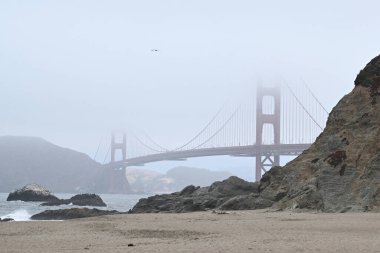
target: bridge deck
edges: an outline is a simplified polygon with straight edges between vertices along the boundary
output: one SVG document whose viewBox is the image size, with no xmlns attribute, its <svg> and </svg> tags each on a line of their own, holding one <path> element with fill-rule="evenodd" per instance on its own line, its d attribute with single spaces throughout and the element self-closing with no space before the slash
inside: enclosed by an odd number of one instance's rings
<svg viewBox="0 0 380 253">
<path fill-rule="evenodd" d="M 291 156 L 298 155 L 304 151 L 305 149 L 309 148 L 311 144 L 304 143 L 306 144 L 290 144 L 268 145 L 259 145 L 237 146 L 229 147 L 209 148 L 199 149 L 180 151 L 172 151 L 161 153 L 143 156 L 127 159 L 125 160 L 107 164 L 105 166 L 113 167 L 132 166 L 140 166 L 149 163 L 161 161 L 166 161 L 185 160 L 188 158 L 200 157 L 229 155 L 230 156 L 238 156 L 253 157 L 259 155 L 279 155 L 283 156 L 289 155 Z"/>
</svg>

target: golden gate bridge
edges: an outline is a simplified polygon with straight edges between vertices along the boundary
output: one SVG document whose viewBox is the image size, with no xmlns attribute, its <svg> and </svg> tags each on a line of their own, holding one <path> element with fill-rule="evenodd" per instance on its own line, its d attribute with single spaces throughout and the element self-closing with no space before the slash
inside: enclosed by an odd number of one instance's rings
<svg viewBox="0 0 380 253">
<path fill-rule="evenodd" d="M 173 149 L 168 149 L 160 145 L 147 135 L 143 139 L 134 135 L 127 138 L 126 134 L 112 134 L 111 142 L 106 156 L 112 154 L 109 162 L 103 166 L 111 171 L 111 191 L 118 192 L 125 192 L 128 185 L 125 176 L 125 169 L 129 166 L 139 166 L 149 163 L 161 161 L 181 161 L 195 157 L 220 156 L 255 157 L 255 179 L 260 180 L 262 173 L 279 164 L 281 156 L 297 156 L 311 145 L 324 128 L 328 112 L 307 85 L 294 89 L 287 85 L 268 87 L 258 86 L 255 95 L 256 99 L 241 104 L 235 108 L 229 109 L 223 106 L 197 134 L 182 145 Z"/>
</svg>

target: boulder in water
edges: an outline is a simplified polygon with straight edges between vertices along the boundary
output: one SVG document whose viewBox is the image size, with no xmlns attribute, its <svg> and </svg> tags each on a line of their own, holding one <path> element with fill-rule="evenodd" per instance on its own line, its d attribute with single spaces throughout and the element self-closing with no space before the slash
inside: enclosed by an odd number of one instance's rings
<svg viewBox="0 0 380 253">
<path fill-rule="evenodd" d="M 71 204 L 79 206 L 101 206 L 99 207 L 106 206 L 106 205 L 99 195 L 93 194 L 79 194 L 74 196 L 69 199 L 60 199 L 51 201 L 44 203 L 41 204 L 41 206 L 51 206 L 66 205 Z"/>
<path fill-rule="evenodd" d="M 50 201 L 54 201 L 58 200 L 58 198 L 50 193 L 50 191 L 44 187 L 37 184 L 28 184 L 22 188 L 10 193 L 8 197 L 7 196 L 7 201 L 15 201 L 19 200 L 24 201 L 33 201 L 37 202 Z"/>
<path fill-rule="evenodd" d="M 30 218 L 33 220 L 64 220 L 82 218 L 99 216 L 106 215 L 120 214 L 122 213 L 115 210 L 101 210 L 94 208 L 95 209 L 83 208 L 72 208 L 70 209 L 48 210 L 45 211 L 34 215 Z"/>
<path fill-rule="evenodd" d="M 15 220 L 11 218 L 7 218 L 1 219 L 0 217 L 0 222 L 8 222 L 13 221 Z"/>
</svg>

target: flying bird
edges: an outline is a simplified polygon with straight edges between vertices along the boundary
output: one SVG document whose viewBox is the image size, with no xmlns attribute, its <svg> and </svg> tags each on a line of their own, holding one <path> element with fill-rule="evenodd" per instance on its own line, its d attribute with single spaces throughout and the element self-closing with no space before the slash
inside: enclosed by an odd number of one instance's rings
<svg viewBox="0 0 380 253">
<path fill-rule="evenodd" d="M 156 49 L 151 49 L 152 52 L 158 52 L 160 50 Z"/>
</svg>

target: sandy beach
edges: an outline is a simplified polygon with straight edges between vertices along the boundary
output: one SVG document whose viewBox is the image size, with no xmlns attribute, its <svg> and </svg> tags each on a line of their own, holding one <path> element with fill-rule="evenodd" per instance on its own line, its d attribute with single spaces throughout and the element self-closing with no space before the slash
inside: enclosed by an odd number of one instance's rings
<svg viewBox="0 0 380 253">
<path fill-rule="evenodd" d="M 208 212 L 202 212 L 182 214 L 137 214 L 106 216 L 66 221 L 35 221 L 0 223 L 0 252 L 171 252 L 368 252 L 380 252 L 380 213 L 354 213 L 336 214 L 277 212 L 265 210 L 257 211 L 240 211 L 223 214 Z"/>
</svg>

